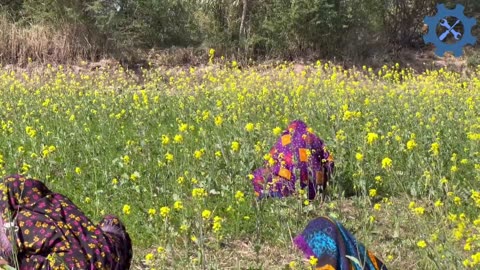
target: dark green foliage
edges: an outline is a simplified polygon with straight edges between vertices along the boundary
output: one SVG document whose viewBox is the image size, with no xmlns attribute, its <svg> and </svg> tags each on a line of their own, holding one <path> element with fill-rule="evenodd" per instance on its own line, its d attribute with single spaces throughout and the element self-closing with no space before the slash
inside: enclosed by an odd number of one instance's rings
<svg viewBox="0 0 480 270">
<path fill-rule="evenodd" d="M 267 52 L 275 54 L 285 52 L 290 53 L 295 52 L 300 53 L 310 51 L 319 52 L 323 50 L 326 52 L 334 52 L 336 44 L 341 36 L 337 32 L 342 29 L 343 22 L 343 18 L 338 14 L 332 1 L 320 0 L 302 0 L 300 1 L 271 1 L 267 4 L 263 3 L 265 10 L 255 9 L 256 13 L 252 14 L 255 32 L 253 40 L 259 41 L 250 43 L 254 49 L 258 48 Z"/>
<path fill-rule="evenodd" d="M 195 45 L 197 41 L 196 34 L 193 30 L 195 28 L 192 11 L 192 5 L 187 1 L 173 1 L 141 0 L 135 1 L 131 0 L 115 1 L 110 1 L 94 0 L 87 8 L 95 22 L 95 26 L 105 35 L 109 35 L 109 39 L 118 44 L 126 45 L 122 47 L 133 46 L 143 48 Z"/>
<path fill-rule="evenodd" d="M 22 8 L 23 0 L 4 0 L 0 2 L 0 11 L 5 14 L 9 14 L 10 16 L 13 20 L 17 20 L 20 18 L 20 14 L 22 10 Z"/>
</svg>

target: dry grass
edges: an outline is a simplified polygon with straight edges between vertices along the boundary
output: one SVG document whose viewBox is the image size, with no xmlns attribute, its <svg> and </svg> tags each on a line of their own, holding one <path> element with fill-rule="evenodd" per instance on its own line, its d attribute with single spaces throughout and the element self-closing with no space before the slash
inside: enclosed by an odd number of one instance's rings
<svg viewBox="0 0 480 270">
<path fill-rule="evenodd" d="M 93 38 L 86 27 L 77 25 L 64 24 L 57 29 L 47 26 L 37 24 L 29 26 L 20 26 L 11 22 L 4 16 L 0 16 L 0 62 L 23 65 L 32 61 L 44 63 L 50 62 L 61 63 L 70 63 L 80 59 L 93 60 L 97 60 L 104 50 L 93 42 Z"/>
</svg>

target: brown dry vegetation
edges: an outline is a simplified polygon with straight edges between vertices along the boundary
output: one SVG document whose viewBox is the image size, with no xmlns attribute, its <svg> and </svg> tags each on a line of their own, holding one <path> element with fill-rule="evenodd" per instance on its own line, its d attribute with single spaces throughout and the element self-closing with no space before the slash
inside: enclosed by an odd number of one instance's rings
<svg viewBox="0 0 480 270">
<path fill-rule="evenodd" d="M 44 25 L 38 24 L 26 27 L 24 26 L 19 26 L 7 20 L 6 16 L 0 16 L 0 62 L 5 63 L 10 63 L 23 66 L 32 61 L 42 63 L 73 63 L 79 60 L 97 60 L 102 53 L 102 49 L 89 41 L 88 29 L 84 29 L 79 25 L 63 25 L 57 29 Z"/>
</svg>

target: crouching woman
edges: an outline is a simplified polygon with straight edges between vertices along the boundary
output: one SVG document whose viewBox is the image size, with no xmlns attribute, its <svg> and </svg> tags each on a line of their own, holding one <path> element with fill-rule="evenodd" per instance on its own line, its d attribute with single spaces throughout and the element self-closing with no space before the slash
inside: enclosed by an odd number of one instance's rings
<svg viewBox="0 0 480 270">
<path fill-rule="evenodd" d="M 266 197 L 285 197 L 294 194 L 298 181 L 302 190 L 308 187 L 308 199 L 313 200 L 319 191 L 324 195 L 327 187 L 327 183 L 330 179 L 334 170 L 334 163 L 332 154 L 327 151 L 323 140 L 318 137 L 302 120 L 293 120 L 281 134 L 271 149 L 269 155 L 269 159 L 264 164 L 264 166 L 257 169 L 250 175 L 256 196 L 260 199 Z"/>
<path fill-rule="evenodd" d="M 51 191 L 40 181 L 33 179 L 27 179 L 20 175 L 7 176 L 0 185 L 0 248 L 1 256 L 11 265 L 23 269 L 123 269 L 129 269 L 132 257 L 132 247 L 131 240 L 123 225 L 117 217 L 111 215 L 105 216 L 98 225 L 93 224 L 75 204 L 65 196 Z"/>
</svg>

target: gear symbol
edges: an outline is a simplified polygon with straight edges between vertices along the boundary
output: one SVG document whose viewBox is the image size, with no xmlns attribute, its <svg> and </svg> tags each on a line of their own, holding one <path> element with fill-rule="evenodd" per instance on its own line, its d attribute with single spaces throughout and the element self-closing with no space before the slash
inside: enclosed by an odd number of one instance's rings
<svg viewBox="0 0 480 270">
<path fill-rule="evenodd" d="M 473 45 L 476 43 L 476 38 L 472 36 L 471 31 L 472 27 L 476 24 L 476 18 L 469 18 L 464 15 L 464 6 L 460 4 L 456 5 L 455 9 L 447 9 L 444 4 L 437 4 L 437 13 L 434 17 L 426 16 L 423 21 L 428 25 L 428 33 L 423 37 L 425 44 L 432 43 L 436 46 L 435 54 L 439 56 L 443 56 L 445 52 L 450 51 L 457 57 L 460 57 L 463 53 L 463 47 L 468 44 Z M 436 27 L 439 22 L 447 29 L 439 38 L 436 33 Z M 449 34 L 453 34 L 457 42 L 450 44 L 441 41 Z M 464 30 L 463 36 L 454 30 L 453 27 L 460 22 L 462 22 Z M 449 16 L 457 18 L 457 22 L 452 26 L 449 25 L 445 18 Z M 459 40 L 458 36 L 462 36 Z"/>
</svg>

